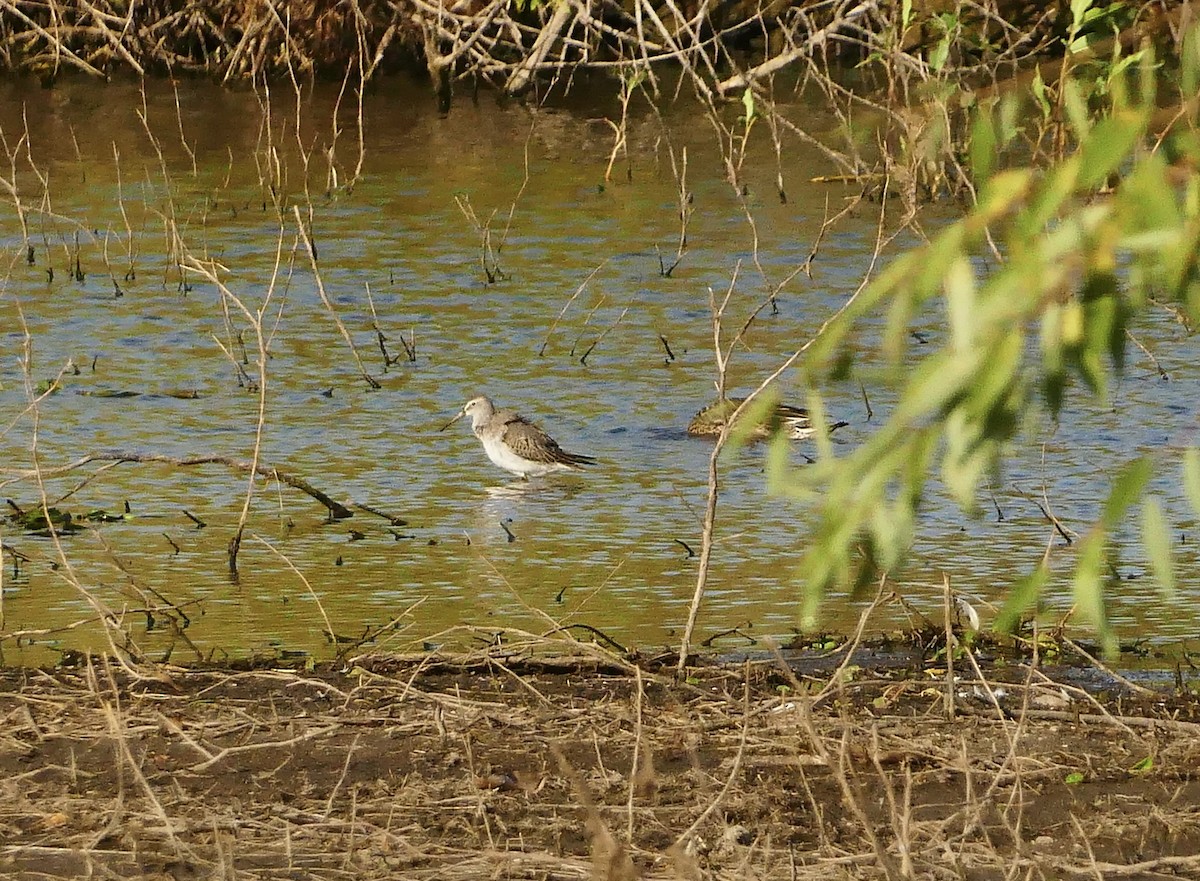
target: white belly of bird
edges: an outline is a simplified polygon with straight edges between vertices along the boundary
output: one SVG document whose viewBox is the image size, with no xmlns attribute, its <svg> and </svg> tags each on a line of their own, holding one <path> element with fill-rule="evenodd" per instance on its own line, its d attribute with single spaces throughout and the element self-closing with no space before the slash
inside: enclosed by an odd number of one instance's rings
<svg viewBox="0 0 1200 881">
<path fill-rule="evenodd" d="M 497 466 L 512 473 L 525 477 L 530 476 L 540 476 L 556 470 L 561 470 L 567 467 L 558 463 L 543 463 L 526 459 L 516 454 L 506 445 L 500 441 L 488 438 L 480 438 L 489 459 Z"/>
</svg>

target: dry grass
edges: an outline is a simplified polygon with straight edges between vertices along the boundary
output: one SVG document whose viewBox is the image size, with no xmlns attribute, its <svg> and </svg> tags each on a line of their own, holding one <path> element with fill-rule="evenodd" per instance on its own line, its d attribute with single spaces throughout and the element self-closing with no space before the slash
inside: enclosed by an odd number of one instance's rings
<svg viewBox="0 0 1200 881">
<path fill-rule="evenodd" d="M 70 70 L 100 77 L 121 69 L 140 74 L 159 71 L 200 72 L 233 80 L 284 75 L 291 69 L 313 72 L 344 72 L 350 58 L 375 67 L 391 45 L 409 47 L 409 57 L 420 41 L 418 27 L 404 24 L 392 3 L 363 0 L 333 4 L 302 0 L 278 2 L 233 2 L 229 0 L 182 4 L 152 0 L 136 3 L 96 0 L 0 0 L 0 65 L 49 77 Z"/>
<path fill-rule="evenodd" d="M 946 720 L 943 689 L 913 676 L 839 668 L 836 680 L 801 682 L 772 665 L 704 669 L 685 683 L 604 659 L 544 656 L 522 647 L 466 657 L 362 657 L 342 671 L 148 669 L 139 680 L 112 666 L 5 672 L 0 680 L 0 871 L 25 877 L 292 878 L 1021 878 L 1194 876 L 1200 869 L 1200 742 L 1195 703 L 1163 699 L 1107 704 L 1105 716 L 1039 676 L 1008 685 L 1002 713 L 970 693 L 996 684 L 960 682 L 955 722 Z"/>
</svg>

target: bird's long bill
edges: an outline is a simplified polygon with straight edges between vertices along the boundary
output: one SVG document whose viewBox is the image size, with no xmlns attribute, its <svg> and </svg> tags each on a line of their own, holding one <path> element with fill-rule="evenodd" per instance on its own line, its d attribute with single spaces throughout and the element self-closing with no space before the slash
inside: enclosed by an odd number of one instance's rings
<svg viewBox="0 0 1200 881">
<path fill-rule="evenodd" d="M 448 422 L 439 429 L 439 433 L 447 429 L 465 415 L 465 409 L 462 409 Z"/>
</svg>

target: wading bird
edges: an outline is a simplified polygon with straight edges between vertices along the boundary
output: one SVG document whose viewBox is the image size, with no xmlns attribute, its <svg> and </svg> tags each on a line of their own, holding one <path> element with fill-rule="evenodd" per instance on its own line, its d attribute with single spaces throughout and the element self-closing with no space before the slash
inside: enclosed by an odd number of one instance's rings
<svg viewBox="0 0 1200 881">
<path fill-rule="evenodd" d="M 482 444 L 489 459 L 496 465 L 525 479 L 561 470 L 582 470 L 582 466 L 594 464 L 596 460 L 591 457 L 567 452 L 538 426 L 512 410 L 497 410 L 489 397 L 481 396 L 469 400 L 455 417 L 439 430 L 443 432 L 463 416 L 470 416 L 472 431 Z"/>
<path fill-rule="evenodd" d="M 789 438 L 798 440 L 811 437 L 816 430 L 806 409 L 778 403 L 763 420 L 753 426 L 748 437 L 753 440 L 766 439 L 777 430 L 785 433 Z M 699 437 L 718 437 L 729 419 L 745 399 L 741 398 L 727 398 L 713 403 L 703 408 L 692 418 L 687 427 L 687 435 Z M 828 430 L 833 431 L 848 424 L 844 420 L 828 424 Z M 735 420 L 739 423 L 746 417 L 744 412 Z"/>
</svg>

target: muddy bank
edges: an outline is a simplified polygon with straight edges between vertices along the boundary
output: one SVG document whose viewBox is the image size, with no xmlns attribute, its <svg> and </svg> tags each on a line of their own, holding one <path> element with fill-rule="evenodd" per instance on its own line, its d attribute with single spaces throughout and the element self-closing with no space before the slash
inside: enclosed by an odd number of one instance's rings
<svg viewBox="0 0 1200 881">
<path fill-rule="evenodd" d="M 1200 707 L 1193 697 L 1116 686 L 1096 696 L 1022 664 L 961 673 L 947 704 L 944 667 L 905 672 L 845 665 L 828 678 L 797 676 L 770 663 L 704 667 L 685 681 L 608 656 L 562 657 L 509 649 L 464 659 L 361 657 L 336 670 L 129 670 L 102 664 L 50 671 L 10 670 L 0 673 L 1 872 L 15 877 L 294 878 L 685 878 L 782 877 L 807 878 L 1194 877 L 1200 870 Z"/>
</svg>

